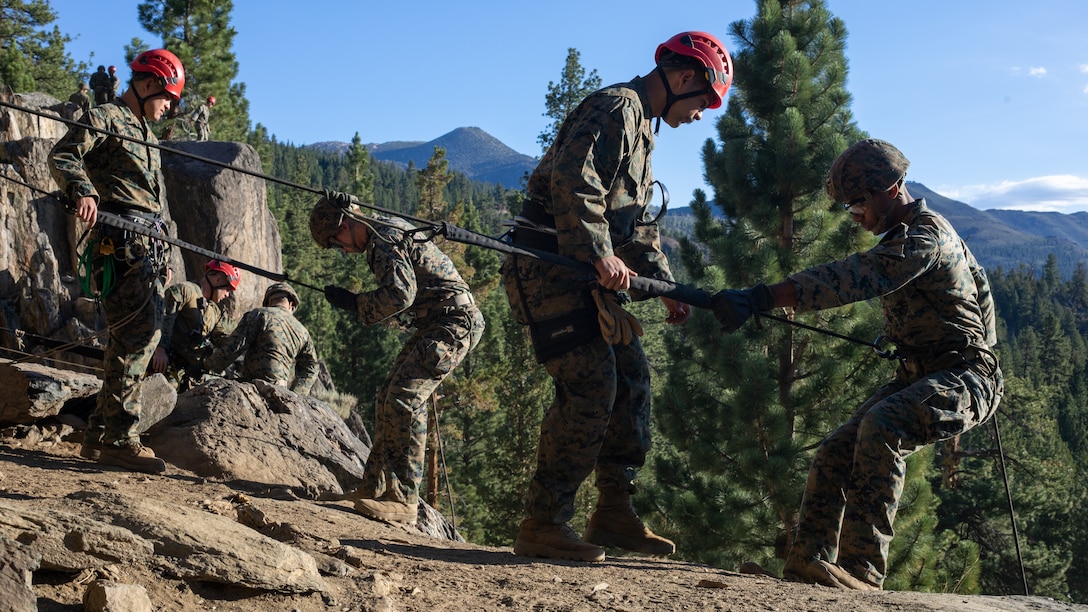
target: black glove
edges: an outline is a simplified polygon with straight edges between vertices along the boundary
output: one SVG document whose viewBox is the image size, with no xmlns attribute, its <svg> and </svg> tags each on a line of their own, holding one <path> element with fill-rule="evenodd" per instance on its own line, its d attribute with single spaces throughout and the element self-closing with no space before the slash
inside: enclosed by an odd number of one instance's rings
<svg viewBox="0 0 1088 612">
<path fill-rule="evenodd" d="M 774 305 L 774 297 L 766 283 L 761 283 L 748 289 L 742 290 L 722 290 L 712 298 L 712 308 L 715 316 L 721 324 L 724 332 L 731 333 L 737 331 L 752 315 L 762 311 L 770 310 Z"/>
<path fill-rule="evenodd" d="M 351 195 L 343 192 L 327 190 L 324 191 L 325 198 L 334 206 L 341 209 L 347 209 L 352 204 L 353 200 Z"/>
<path fill-rule="evenodd" d="M 327 301 L 333 306 L 340 309 L 356 312 L 357 308 L 357 294 L 343 288 L 332 285 L 327 285 L 324 290 L 324 294 Z"/>
</svg>

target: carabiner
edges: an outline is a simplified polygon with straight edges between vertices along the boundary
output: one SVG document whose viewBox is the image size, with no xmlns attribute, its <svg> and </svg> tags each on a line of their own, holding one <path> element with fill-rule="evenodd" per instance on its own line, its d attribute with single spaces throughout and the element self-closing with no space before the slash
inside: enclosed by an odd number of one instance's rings
<svg viewBox="0 0 1088 612">
<path fill-rule="evenodd" d="M 879 357 L 887 359 L 895 359 L 897 360 L 901 358 L 895 349 L 894 344 L 891 349 L 885 350 L 880 347 L 890 341 L 883 335 L 878 335 L 876 339 L 873 341 L 872 346 Z"/>
</svg>

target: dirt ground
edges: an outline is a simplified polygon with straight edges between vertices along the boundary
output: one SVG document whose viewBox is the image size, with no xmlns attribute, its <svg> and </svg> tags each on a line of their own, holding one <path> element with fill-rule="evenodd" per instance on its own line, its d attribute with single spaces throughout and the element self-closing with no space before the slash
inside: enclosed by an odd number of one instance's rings
<svg viewBox="0 0 1088 612">
<path fill-rule="evenodd" d="M 52 508 L 68 494 L 82 490 L 122 492 L 205 509 L 210 512 L 227 513 L 240 492 L 264 514 L 280 538 L 308 552 L 340 557 L 352 567 L 344 576 L 324 576 L 330 587 L 328 594 L 279 595 L 208 583 L 188 583 L 139 566 L 115 565 L 104 571 L 75 574 L 38 571 L 33 577 L 40 611 L 82 610 L 81 599 L 87 582 L 104 575 L 116 581 L 144 586 L 157 610 L 204 610 L 258 612 L 278 610 L 425 611 L 475 612 L 480 610 L 591 611 L 691 610 L 696 611 L 920 611 L 924 610 L 983 611 L 1087 611 L 1088 606 L 1068 605 L 1044 598 L 963 596 L 906 592 L 857 593 L 792 583 L 762 575 L 745 575 L 678 561 L 628 556 L 609 556 L 604 563 L 548 562 L 514 556 L 509 547 L 489 547 L 435 540 L 411 528 L 372 521 L 355 514 L 347 500 L 313 501 L 294 499 L 284 491 L 239 490 L 170 466 L 163 475 L 150 476 L 102 467 L 79 458 L 77 444 L 26 445 L 20 440 L 0 439 L 0 499 L 23 500 L 41 499 Z"/>
</svg>

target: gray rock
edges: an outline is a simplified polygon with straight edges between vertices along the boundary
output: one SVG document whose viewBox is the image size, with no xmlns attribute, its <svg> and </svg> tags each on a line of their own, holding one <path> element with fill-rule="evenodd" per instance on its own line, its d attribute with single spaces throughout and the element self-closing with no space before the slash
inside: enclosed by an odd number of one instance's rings
<svg viewBox="0 0 1088 612">
<path fill-rule="evenodd" d="M 0 396 L 0 424 L 31 424 L 46 418 L 57 416 L 64 412 L 88 412 L 93 409 L 93 400 L 81 401 L 95 396 L 101 388 L 101 380 L 95 376 L 32 363 L 0 363 L 0 389 L 5 389 L 5 393 Z M 140 382 L 143 408 L 142 418 L 138 432 L 142 433 L 169 415 L 176 403 L 177 393 L 162 374 L 154 374 Z"/>
<path fill-rule="evenodd" d="M 143 586 L 118 583 L 117 582 L 97 580 L 88 585 L 83 597 L 84 611 L 89 612 L 152 612 L 154 609 L 146 590 Z"/>
<path fill-rule="evenodd" d="M 272 272 L 283 272 L 281 242 L 276 221 L 267 206 L 265 182 L 258 178 L 163 150 L 163 173 L 179 238 L 233 259 Z M 247 144 L 209 141 L 203 142 L 180 141 L 170 143 L 171 148 L 255 172 L 262 172 L 261 161 L 256 151 Z M 234 292 L 226 309 L 233 317 L 260 305 L 265 290 L 272 281 L 243 270 L 240 288 Z M 182 251 L 187 278 L 200 278 L 207 258 L 196 253 Z"/>
<path fill-rule="evenodd" d="M 327 592 L 329 587 L 320 576 L 316 562 L 309 554 L 260 534 L 228 518 L 197 509 L 119 494 L 84 491 L 70 497 L 86 506 L 89 515 L 99 516 L 153 543 L 156 555 L 154 561 L 182 578 L 244 586 L 249 588 L 288 593 Z"/>
<path fill-rule="evenodd" d="M 40 567 L 40 555 L 28 547 L 6 537 L 0 536 L 0 602 L 5 612 L 32 612 L 37 610 L 37 599 L 32 587 L 32 573 Z"/>
<path fill-rule="evenodd" d="M 0 397 L 0 423 L 28 424 L 47 417 L 58 415 L 69 400 L 95 396 L 101 387 L 101 381 L 96 376 L 58 369 L 31 363 L 12 364 L 0 362 L 0 389 L 6 390 Z"/>
<path fill-rule="evenodd" d="M 0 535 L 19 542 L 33 550 L 39 558 L 42 569 L 73 572 L 85 569 L 98 568 L 114 563 L 123 562 L 146 564 L 154 553 L 154 545 L 128 530 L 83 515 L 36 507 L 35 502 L 7 501 L 0 500 Z"/>
</svg>

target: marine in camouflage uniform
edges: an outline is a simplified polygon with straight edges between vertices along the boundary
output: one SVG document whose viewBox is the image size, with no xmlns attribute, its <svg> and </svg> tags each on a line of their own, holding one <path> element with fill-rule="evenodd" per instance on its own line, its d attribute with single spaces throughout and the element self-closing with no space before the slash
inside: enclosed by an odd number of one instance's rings
<svg viewBox="0 0 1088 612">
<path fill-rule="evenodd" d="M 856 222 L 882 239 L 872 250 L 795 273 L 782 283 L 740 291 L 723 291 L 716 299 L 716 310 L 726 327 L 735 329 L 752 311 L 787 305 L 803 313 L 875 298 L 882 300 L 884 336 L 893 342 L 902 358 L 893 380 L 881 387 L 818 447 L 809 473 L 796 535 L 784 571 L 788 579 L 863 590 L 880 589 L 886 576 L 888 549 L 906 472 L 905 458 L 922 447 L 963 433 L 992 417 L 1004 392 L 1002 375 L 993 348 L 996 343 L 994 306 L 986 273 L 948 221 L 908 194 L 903 180 L 909 163 L 898 149 L 884 141 L 869 138 L 848 148 L 834 163 L 828 177 L 828 194 L 847 208 Z"/>
<path fill-rule="evenodd" d="M 89 86 L 93 93 L 96 105 L 103 105 L 110 102 L 110 93 L 112 86 L 110 76 L 106 71 L 104 64 L 97 67 L 96 72 L 92 74 L 89 80 Z"/>
<path fill-rule="evenodd" d="M 197 108 L 192 111 L 189 118 L 191 122 L 196 130 L 196 139 L 199 141 L 207 141 L 210 136 L 210 108 L 215 103 L 210 101 L 215 99 L 210 97 L 209 102 L 200 104 Z"/>
<path fill-rule="evenodd" d="M 171 52 L 162 49 L 143 52 L 132 62 L 133 75 L 130 86 L 116 104 L 100 105 L 86 112 L 82 121 L 104 132 L 73 126 L 50 152 L 50 168 L 55 180 L 71 205 L 71 212 L 94 228 L 88 248 L 93 248 L 92 266 L 110 331 L 103 364 L 103 383 L 81 455 L 98 461 L 139 471 L 162 472 L 166 465 L 138 441 L 141 412 L 138 382 L 145 372 L 160 335 L 163 313 L 164 245 L 143 236 L 96 225 L 98 209 L 124 216 L 136 223 L 163 231 L 160 216 L 165 198 L 160 180 L 161 168 L 159 151 L 140 142 L 158 143 L 147 122 L 161 119 L 173 100 L 178 99 L 184 85 L 184 71 L 179 60 Z M 109 272 L 116 283 L 111 289 L 105 286 Z M 113 134 L 137 140 L 125 140 Z"/>
<path fill-rule="evenodd" d="M 564 121 L 554 141 L 529 179 L 528 196 L 513 232 L 516 245 L 544 250 L 594 265 L 596 276 L 531 258 L 511 256 L 501 269 L 508 298 L 517 321 L 528 326 L 537 357 L 555 383 L 555 399 L 544 415 L 537 453 L 537 466 L 526 499 L 527 518 L 522 522 L 513 550 L 518 555 L 593 561 L 604 560 L 604 545 L 660 556 L 675 552 L 674 543 L 647 530 L 631 506 L 635 475 L 650 448 L 650 370 L 639 338 L 614 344 L 603 338 L 591 289 L 627 291 L 631 274 L 670 281 L 674 278 L 661 248 L 657 221 L 649 214 L 654 182 L 650 160 L 655 138 L 653 119 L 664 120 L 672 127 L 700 119 L 704 109 L 719 107 L 731 80 L 731 63 L 723 45 L 707 33 L 685 31 L 658 47 L 655 69 L 650 75 L 592 92 Z M 566 524 L 574 515 L 574 499 L 579 486 L 595 470 L 598 501 L 582 541 Z M 668 311 L 667 323 L 682 324 L 690 315 L 690 306 L 661 297 Z M 635 300 L 650 296 L 633 294 Z"/>
<path fill-rule="evenodd" d="M 78 91 L 74 93 L 70 96 L 68 101 L 77 108 L 76 117 L 80 116 L 91 108 L 91 99 L 87 92 L 89 91 L 88 83 L 80 82 Z"/>
<path fill-rule="evenodd" d="M 342 249 L 346 253 L 364 253 L 378 288 L 359 294 L 334 286 L 326 287 L 326 297 L 334 306 L 356 313 L 365 325 L 373 325 L 402 314 L 411 316 L 413 332 L 398 355 L 376 399 L 373 444 L 362 482 L 355 492 L 355 509 L 367 517 L 409 523 L 416 521 L 427 434 L 427 400 L 481 338 L 485 323 L 468 287 L 448 256 L 430 241 L 417 242 L 407 238 L 405 232 L 416 229 L 405 220 L 379 215 L 363 216 L 358 208 L 343 201 L 334 204 L 324 197 L 314 207 L 310 220 L 311 234 L 321 247 Z"/>
<path fill-rule="evenodd" d="M 237 289 L 241 276 L 233 265 L 213 260 L 206 264 L 204 274 L 198 283 L 184 282 L 171 285 L 165 289 L 165 311 L 161 337 L 152 359 L 152 370 L 165 374 L 177 383 L 179 391 L 183 391 L 202 381 L 202 360 L 209 355 L 215 346 L 221 345 L 234 329 L 235 322 L 225 317 L 219 303 L 225 300 Z"/>
<path fill-rule="evenodd" d="M 202 364 L 208 372 L 221 372 L 240 356 L 244 356 L 240 376 L 245 381 L 260 380 L 286 387 L 300 395 L 308 394 L 318 377 L 319 367 L 317 354 L 307 329 L 293 314 L 299 303 L 298 296 L 287 283 L 274 283 L 266 291 L 262 306 L 245 314 L 233 332 Z"/>
</svg>

